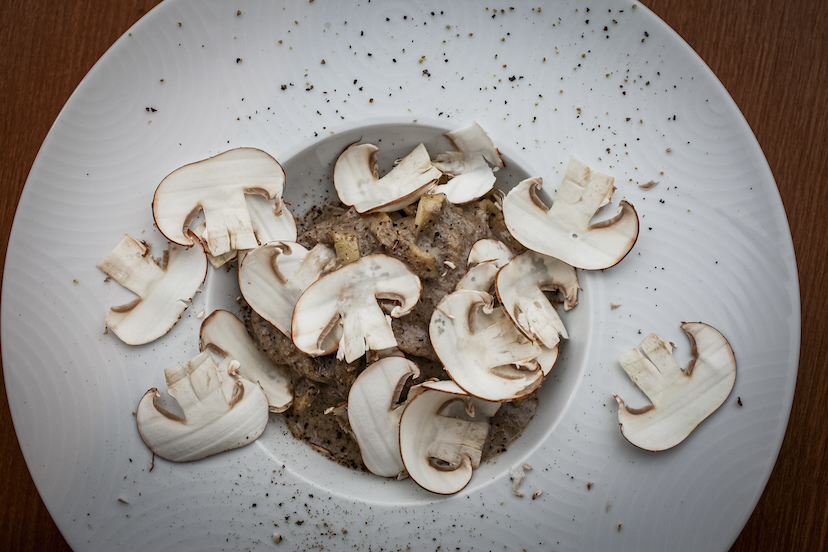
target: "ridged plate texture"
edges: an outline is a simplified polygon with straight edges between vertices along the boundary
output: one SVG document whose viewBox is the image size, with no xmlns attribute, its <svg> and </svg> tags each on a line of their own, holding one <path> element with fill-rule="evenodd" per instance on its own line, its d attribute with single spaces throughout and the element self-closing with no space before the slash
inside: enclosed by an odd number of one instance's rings
<svg viewBox="0 0 828 552">
<path fill-rule="evenodd" d="M 272 549 L 274 531 L 284 538 L 278 549 L 436 550 L 708 551 L 728 549 L 751 514 L 773 467 L 785 431 L 796 379 L 800 315 L 796 266 L 786 217 L 768 165 L 740 111 L 708 68 L 677 35 L 640 4 L 620 1 L 510 3 L 501 9 L 474 1 L 243 2 L 167 0 L 142 19 L 103 56 L 67 102 L 38 155 L 20 201 L 9 245 L 2 295 L 2 354 L 10 406 L 25 458 L 45 503 L 69 543 L 76 551 Z M 291 157 L 318 144 L 319 159 L 331 159 L 347 137 L 404 124 L 434 136 L 479 121 L 513 166 L 544 179 L 547 198 L 552 198 L 570 154 L 616 178 L 617 192 L 604 217 L 614 213 L 621 198 L 633 203 L 641 219 L 641 235 L 628 258 L 604 272 L 580 273 L 582 303 L 566 317 L 572 338 L 542 397 L 548 403 L 516 445 L 478 471 L 467 489 L 450 498 L 431 495 L 409 481 L 390 481 L 340 468 L 289 436 L 279 415 L 274 415 L 263 437 L 252 446 L 182 466 L 152 458 L 138 436 L 133 412 L 146 389 L 163 385 L 163 369 L 196 356 L 199 311 L 236 306 L 232 273 L 211 271 L 203 290 L 168 336 L 148 345 L 131 348 L 103 329 L 107 307 L 129 301 L 130 294 L 105 278 L 95 265 L 126 233 L 153 244 L 158 255 L 166 243 L 152 225 L 151 196 L 163 177 L 182 165 L 240 146 L 260 147 L 285 164 L 288 200 L 297 216 L 332 193 L 327 173 L 291 172 Z M 689 360 L 689 345 L 678 324 L 696 320 L 712 324 L 730 340 L 740 368 L 728 401 L 677 448 L 661 453 L 642 452 L 625 441 L 618 430 L 614 391 L 636 407 L 647 403 L 615 360 L 652 331 L 675 343 L 681 364 Z M 533 466 L 522 483 L 523 499 L 512 495 L 508 470 L 523 463 Z M 651 180 L 660 182 L 648 191 L 637 187 Z"/>
</svg>

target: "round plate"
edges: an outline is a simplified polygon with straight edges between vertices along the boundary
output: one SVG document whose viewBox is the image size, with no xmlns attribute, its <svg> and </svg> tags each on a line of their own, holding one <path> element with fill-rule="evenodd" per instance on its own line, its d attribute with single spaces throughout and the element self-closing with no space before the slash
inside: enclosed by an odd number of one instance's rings
<svg viewBox="0 0 828 552">
<path fill-rule="evenodd" d="M 287 548 L 386 549 L 727 550 L 753 510 L 772 469 L 785 431 L 796 378 L 799 341 L 799 297 L 794 255 L 784 210 L 767 163 L 737 107 L 707 67 L 679 37 L 644 7 L 625 2 L 558 3 L 541 8 L 518 0 L 501 11 L 473 2 L 274 3 L 179 0 L 161 4 L 118 40 L 78 87 L 45 140 L 22 195 L 10 239 L 2 295 L 3 363 L 11 411 L 24 456 L 45 503 L 70 545 L 77 550 L 243 549 L 273 546 L 272 533 L 280 533 Z M 480 122 L 516 170 L 543 177 L 551 196 L 571 155 L 616 178 L 615 203 L 627 198 L 638 210 L 642 234 L 629 256 L 612 270 L 579 274 L 584 292 L 570 320 L 572 338 L 553 379 L 544 383 L 541 412 L 510 450 L 481 467 L 465 490 L 450 497 L 433 496 L 409 481 L 396 482 L 341 468 L 290 437 L 275 414 L 263 437 L 251 446 L 188 465 L 153 459 L 137 434 L 133 412 L 144 391 L 163 384 L 163 369 L 187 361 L 197 353 L 198 312 L 236 305 L 232 274 L 212 270 L 202 292 L 168 335 L 146 346 L 129 347 L 103 329 L 108 306 L 127 302 L 131 295 L 99 273 L 96 264 L 127 233 L 163 249 L 164 241 L 152 225 L 151 196 L 164 175 L 183 165 L 241 145 L 261 148 L 285 163 L 288 201 L 296 215 L 330 194 L 329 163 L 349 136 L 386 136 L 379 148 L 393 153 L 395 127 L 438 141 L 441 132 Z M 613 391 L 635 407 L 647 402 L 615 361 L 652 331 L 677 344 L 680 364 L 689 361 L 689 345 L 678 324 L 698 320 L 711 324 L 728 337 L 740 365 L 735 388 L 726 403 L 680 445 L 661 454 L 632 447 L 619 433 Z M 512 494 L 509 468 L 529 464 L 520 499 Z"/>
</svg>

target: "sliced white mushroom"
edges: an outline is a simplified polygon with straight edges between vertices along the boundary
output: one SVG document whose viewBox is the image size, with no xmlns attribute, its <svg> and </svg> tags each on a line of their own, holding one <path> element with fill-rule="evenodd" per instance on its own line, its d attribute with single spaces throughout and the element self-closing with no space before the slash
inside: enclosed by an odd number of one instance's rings
<svg viewBox="0 0 828 552">
<path fill-rule="evenodd" d="M 478 468 L 490 424 L 484 421 L 470 421 L 444 415 L 454 403 L 468 401 L 469 397 L 456 387 L 449 392 L 442 390 L 444 383 L 438 385 L 428 384 L 411 388 L 409 401 L 402 414 L 400 421 L 400 446 L 402 461 L 411 478 L 424 489 L 440 494 L 453 494 L 463 489 L 471 479 L 473 469 Z"/>
<path fill-rule="evenodd" d="M 310 284 L 316 281 L 323 272 L 330 267 L 335 258 L 335 254 L 331 248 L 319 243 L 309 251 L 298 243 L 282 241 L 265 244 L 249 252 L 240 264 L 238 272 L 239 285 L 242 295 L 251 308 L 287 336 L 291 337 L 291 327 L 293 311 L 297 301 Z"/>
<path fill-rule="evenodd" d="M 489 135 L 475 122 L 471 126 L 453 131 L 446 134 L 457 151 L 438 154 L 432 165 L 451 178 L 447 182 L 436 186 L 434 193 L 443 193 L 451 203 L 458 204 L 468 203 L 480 198 L 492 189 L 496 180 L 494 171 L 504 166 L 503 162 Z M 489 164 L 495 167 L 493 171 Z"/>
<path fill-rule="evenodd" d="M 136 413 L 138 430 L 144 442 L 156 455 L 174 462 L 189 462 L 250 444 L 262 434 L 268 421 L 268 404 L 264 393 L 258 384 L 242 379 L 236 380 L 232 395 L 228 401 L 222 390 L 216 364 L 211 354 L 205 350 L 189 362 L 187 367 L 177 366 L 164 370 L 169 394 L 176 399 L 183 412 L 183 418 L 169 412 L 158 404 L 159 391 L 154 388 L 149 390 L 140 401 Z"/>
<path fill-rule="evenodd" d="M 437 306 L 430 321 L 429 332 L 433 348 L 452 380 L 470 395 L 489 401 L 509 401 L 527 396 L 536 390 L 542 381 L 543 375 L 536 360 L 542 351 L 538 345 L 523 335 L 512 323 L 501 309 L 493 309 L 493 297 L 485 292 L 461 290 L 448 294 Z"/>
<path fill-rule="evenodd" d="M 501 267 L 512 259 L 513 255 L 509 248 L 502 242 L 496 239 L 490 238 L 485 238 L 479 240 L 473 244 L 468 257 L 467 266 L 471 266 L 486 261 L 498 261 Z"/>
<path fill-rule="evenodd" d="M 471 248 L 467 264 L 470 268 L 458 282 L 455 287 L 456 290 L 464 289 L 487 292 L 491 292 L 498 271 L 512 259 L 512 254 L 508 247 L 498 240 L 487 238 L 477 241 Z"/>
<path fill-rule="evenodd" d="M 473 122 L 470 126 L 449 132 L 445 134 L 457 151 L 469 154 L 479 154 L 483 156 L 488 163 L 495 167 L 502 168 L 506 166 L 502 159 L 500 153 L 494 145 L 488 134 L 477 122 Z"/>
<path fill-rule="evenodd" d="M 398 346 L 391 327 L 390 317 L 398 318 L 410 312 L 419 299 L 422 288 L 419 278 L 402 262 L 386 255 L 369 255 L 342 267 L 322 277 L 308 287 L 297 302 L 293 313 L 292 330 L 293 341 L 298 349 L 313 357 L 328 354 L 338 349 L 337 358 L 344 359 L 349 363 L 364 355 L 367 350 L 380 350 Z M 377 301 L 382 299 L 398 303 L 387 317 Z"/>
<path fill-rule="evenodd" d="M 635 349 L 621 355 L 618 360 L 630 378 L 647 396 L 652 404 L 636 409 L 628 407 L 618 395 L 614 394 L 619 406 L 618 417 L 622 435 L 632 444 L 643 449 L 657 451 L 668 449 L 680 443 L 705 419 L 723 404 L 734 386 L 736 375 L 736 360 L 728 341 L 715 328 L 700 322 L 681 324 L 690 342 L 692 359 L 683 371 L 672 357 L 672 345 L 652 333 L 640 344 L 645 356 Z"/>
<path fill-rule="evenodd" d="M 153 201 L 153 215 L 158 228 L 169 240 L 182 245 L 192 245 L 192 239 L 185 234 L 187 228 L 198 213 L 203 209 L 205 226 L 203 233 L 208 252 L 216 258 L 234 250 L 252 249 L 258 246 L 245 194 L 257 194 L 276 202 L 272 212 L 281 213 L 281 198 L 285 181 L 284 171 L 277 161 L 263 151 L 252 148 L 240 148 L 225 152 L 214 157 L 184 166 L 172 172 L 158 186 Z"/>
<path fill-rule="evenodd" d="M 413 203 L 422 195 L 429 190 L 441 175 L 440 171 L 433 167 L 428 153 L 424 145 L 420 144 L 383 177 L 379 178 L 376 158 L 379 149 L 371 144 L 360 144 L 354 143 L 347 147 L 338 158 L 334 168 L 334 184 L 340 199 L 345 205 L 352 206 L 360 213 L 397 211 Z"/>
<path fill-rule="evenodd" d="M 409 399 L 425 389 L 432 389 L 461 396 L 465 400 L 453 402 L 446 406 L 441 415 L 472 421 L 487 421 L 497 413 L 502 403 L 493 401 L 488 401 L 469 395 L 452 380 L 437 380 L 431 379 L 415 387 L 413 392 L 409 393 Z"/>
<path fill-rule="evenodd" d="M 254 194 L 245 194 L 244 198 L 248 209 L 254 234 L 259 245 L 275 241 L 295 241 L 297 237 L 297 229 L 294 217 L 291 212 L 280 198 L 268 199 L 262 196 Z M 207 257 L 216 269 L 237 258 L 241 262 L 248 250 L 238 250 L 234 249 L 218 256 L 214 256 L 208 253 Z M 204 221 L 194 230 L 194 234 L 203 241 L 207 242 L 209 237 L 206 233 L 206 225 Z"/>
<path fill-rule="evenodd" d="M 554 257 L 577 268 L 593 270 L 605 269 L 620 262 L 632 248 L 638 236 L 639 222 L 634 208 L 626 201 L 620 201 L 621 212 L 611 219 L 590 225 L 590 220 L 613 189 L 614 178 L 594 171 L 572 156 L 562 183 L 558 189 L 552 206 L 547 208 L 535 193 L 542 185 L 542 178 L 532 178 L 525 180 L 508 193 L 503 202 L 503 210 L 506 226 L 515 239 L 528 248 L 543 254 Z"/>
<path fill-rule="evenodd" d="M 561 337 L 568 339 L 567 331 L 557 312 L 544 293 L 548 291 L 561 291 L 565 298 L 564 309 L 569 310 L 577 304 L 578 283 L 575 268 L 557 259 L 531 251 L 527 251 L 515 257 L 498 272 L 495 283 L 498 298 L 502 307 L 512 321 L 524 335 L 550 349 L 556 347 Z"/>
<path fill-rule="evenodd" d="M 150 254 L 148 245 L 127 235 L 97 266 L 101 270 L 117 282 L 137 295 L 136 299 L 125 305 L 110 308 L 105 319 L 107 327 L 126 343 L 132 345 L 148 343 L 166 334 L 178 320 L 206 277 L 207 262 L 202 246 L 196 241 L 189 249 L 171 243 L 164 255 L 164 266 L 159 268 Z"/>
<path fill-rule="evenodd" d="M 385 477 L 397 477 L 405 471 L 400 454 L 399 431 L 400 420 L 405 404 L 399 404 L 400 395 L 408 378 L 419 376 L 419 369 L 416 364 L 402 357 L 388 356 L 370 365 L 356 378 L 349 392 L 347 409 L 350 426 L 359 445 L 363 461 L 367 469 L 377 475 Z"/>
<path fill-rule="evenodd" d="M 280 368 L 274 365 L 266 355 L 260 351 L 256 343 L 248 333 L 244 323 L 231 313 L 224 310 L 216 310 L 203 321 L 200 330 L 200 349 L 213 351 L 238 362 L 238 373 L 243 378 L 259 384 L 264 392 L 271 412 L 283 412 L 292 405 L 293 393 L 290 377 Z"/>
<path fill-rule="evenodd" d="M 432 192 L 445 194 L 449 202 L 456 204 L 465 204 L 480 198 L 490 191 L 494 186 L 496 177 L 492 169 L 481 154 L 467 154 L 459 152 L 448 152 L 437 155 L 433 163 L 434 167 L 450 177 L 446 183 L 437 185 Z"/>
</svg>

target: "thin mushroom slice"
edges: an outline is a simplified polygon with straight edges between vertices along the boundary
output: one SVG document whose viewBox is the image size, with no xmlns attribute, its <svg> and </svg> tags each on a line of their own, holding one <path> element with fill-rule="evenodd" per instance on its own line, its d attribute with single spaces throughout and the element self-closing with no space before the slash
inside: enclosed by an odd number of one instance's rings
<svg viewBox="0 0 828 552">
<path fill-rule="evenodd" d="M 489 136 L 475 121 L 468 127 L 450 132 L 445 135 L 450 140 L 457 151 L 438 154 L 432 165 L 451 178 L 446 183 L 437 185 L 434 193 L 444 193 L 450 202 L 456 204 L 468 203 L 480 198 L 492 189 L 496 180 L 494 170 L 505 166 L 497 149 Z M 493 171 L 489 164 L 495 167 Z"/>
<path fill-rule="evenodd" d="M 396 347 L 397 342 L 391 327 L 390 317 L 398 318 L 410 312 L 418 302 L 422 288 L 420 280 L 402 261 L 380 254 L 365 256 L 322 277 L 307 288 L 297 302 L 294 310 L 291 330 L 294 343 L 298 349 L 312 356 L 320 356 L 337 350 L 337 358 L 352 362 L 370 350 L 380 350 Z M 384 299 L 398 303 L 387 316 L 377 302 Z"/>
<path fill-rule="evenodd" d="M 291 406 L 293 399 L 293 390 L 289 375 L 272 363 L 266 355 L 260 351 L 253 338 L 249 335 L 243 322 L 230 312 L 223 310 L 216 310 L 203 321 L 200 330 L 200 349 L 213 351 L 238 362 L 238 373 L 242 378 L 259 384 L 266 395 L 270 412 L 283 412 Z"/>
<path fill-rule="evenodd" d="M 192 245 L 192 239 L 185 234 L 187 228 L 199 211 L 203 210 L 205 226 L 203 234 L 209 254 L 217 258 L 235 250 L 253 249 L 258 245 L 245 194 L 256 194 L 275 201 L 274 213 L 281 212 L 281 198 L 285 181 L 284 171 L 277 161 L 265 152 L 252 148 L 238 148 L 201 161 L 184 166 L 172 172 L 159 184 L 153 199 L 153 214 L 157 227 L 169 240 L 182 245 Z"/>
<path fill-rule="evenodd" d="M 287 241 L 294 242 L 297 237 L 297 227 L 291 211 L 284 206 L 281 198 L 267 199 L 262 196 L 253 194 L 245 194 L 244 198 L 248 209 L 254 234 L 259 245 L 275 241 Z M 241 262 L 249 250 L 238 250 L 234 249 L 218 256 L 214 256 L 208 253 L 207 257 L 214 268 L 218 268 L 231 261 L 237 259 Z M 206 225 L 204 221 L 194 230 L 194 234 L 201 240 L 205 242 L 209 241 L 209 236 L 206 235 Z"/>
<path fill-rule="evenodd" d="M 477 122 L 473 122 L 470 126 L 449 132 L 445 134 L 457 151 L 472 154 L 479 154 L 483 156 L 488 163 L 497 168 L 504 168 L 505 164 L 502 159 L 500 153 L 494 145 L 488 134 Z"/>
<path fill-rule="evenodd" d="M 264 393 L 258 384 L 242 379 L 236 380 L 231 399 L 227 399 L 222 389 L 216 364 L 211 354 L 206 350 L 190 361 L 186 367 L 176 366 L 165 370 L 168 392 L 177 401 L 183 412 L 183 418 L 169 412 L 158 404 L 159 391 L 153 387 L 142 398 L 136 411 L 137 426 L 143 441 L 156 455 L 173 462 L 187 462 L 201 459 L 250 444 L 262 434 L 268 421 L 268 404 Z"/>
<path fill-rule="evenodd" d="M 379 178 L 376 158 L 379 149 L 371 144 L 360 144 L 354 143 L 347 147 L 337 159 L 334 169 L 334 184 L 340 199 L 345 205 L 353 206 L 358 213 L 387 212 L 399 210 L 415 202 L 422 195 L 428 191 L 441 175 L 440 171 L 432 165 L 429 155 L 424 145 L 420 144 L 383 177 Z"/>
<path fill-rule="evenodd" d="M 692 359 L 683 371 L 672 357 L 672 346 L 654 334 L 647 336 L 640 346 L 645 355 L 635 349 L 621 355 L 618 360 L 630 378 L 649 398 L 652 404 L 636 409 L 628 407 L 617 394 L 613 394 L 619 404 L 618 417 L 622 435 L 631 443 L 640 448 L 653 451 L 665 450 L 675 446 L 682 441 L 705 419 L 722 405 L 729 395 L 734 385 L 736 376 L 736 360 L 728 341 L 713 327 L 701 322 L 681 324 L 690 342 Z"/>
<path fill-rule="evenodd" d="M 467 263 L 468 269 L 455 286 L 456 291 L 462 289 L 480 291 L 489 293 L 494 285 L 497 272 L 512 259 L 512 253 L 506 245 L 498 240 L 487 238 L 476 241 L 470 251 Z"/>
<path fill-rule="evenodd" d="M 639 223 L 636 212 L 632 205 L 625 201 L 620 202 L 621 211 L 613 218 L 590 225 L 590 220 L 613 191 L 613 178 L 594 171 L 571 156 L 563 181 L 558 189 L 552 206 L 548 208 L 538 197 L 536 191 L 542 187 L 542 179 L 536 177 L 525 180 L 509 192 L 503 201 L 503 212 L 506 226 L 515 239 L 529 249 L 558 259 L 577 268 L 599 270 L 611 267 L 621 261 L 632 248 L 638 237 Z"/>
<path fill-rule="evenodd" d="M 573 267 L 554 258 L 531 251 L 527 251 L 515 257 L 498 272 L 495 283 L 496 292 L 502 307 L 512 321 L 524 335 L 550 349 L 556 347 L 562 337 L 568 339 L 567 331 L 557 312 L 544 293 L 550 291 L 561 291 L 565 299 L 564 306 L 567 311 L 577 305 L 578 282 L 576 272 Z"/>
<path fill-rule="evenodd" d="M 400 420 L 405 404 L 399 404 L 400 395 L 407 380 L 419 376 L 419 369 L 416 364 L 402 357 L 388 356 L 370 365 L 357 377 L 349 391 L 347 413 L 351 429 L 359 445 L 363 461 L 367 469 L 377 475 L 384 477 L 399 477 L 405 470 L 400 453 L 399 434 Z"/>
<path fill-rule="evenodd" d="M 291 336 L 292 317 L 295 305 L 302 293 L 330 267 L 335 259 L 335 254 L 331 248 L 319 243 L 309 251 L 299 244 L 294 242 L 280 241 L 265 244 L 249 252 L 240 264 L 238 273 L 239 287 L 245 300 L 253 310 L 287 336 Z"/>
<path fill-rule="evenodd" d="M 464 403 L 470 399 L 457 387 L 448 393 L 437 386 L 424 385 L 411 388 L 409 401 L 402 414 L 400 421 L 400 450 L 403 463 L 410 477 L 419 485 L 425 489 L 438 494 L 453 494 L 463 489 L 471 479 L 472 473 L 479 465 L 489 426 L 488 422 L 471 421 L 445 415 L 456 402 Z"/>
<path fill-rule="evenodd" d="M 481 399 L 498 402 L 514 400 L 530 395 L 540 386 L 543 376 L 536 359 L 542 352 L 541 347 L 520 333 L 501 309 L 493 309 L 493 297 L 485 292 L 460 290 L 448 294 L 437 306 L 430 321 L 429 332 L 433 348 L 452 380 L 466 392 Z"/>
<path fill-rule="evenodd" d="M 168 333 L 178 320 L 206 277 L 207 262 L 203 249 L 198 241 L 189 249 L 171 243 L 164 256 L 165 262 L 163 268 L 157 265 L 150 254 L 148 245 L 127 235 L 97 266 L 114 280 L 137 295 L 136 299 L 125 305 L 110 308 L 105 318 L 106 326 L 127 344 L 136 345 L 148 343 Z"/>
</svg>

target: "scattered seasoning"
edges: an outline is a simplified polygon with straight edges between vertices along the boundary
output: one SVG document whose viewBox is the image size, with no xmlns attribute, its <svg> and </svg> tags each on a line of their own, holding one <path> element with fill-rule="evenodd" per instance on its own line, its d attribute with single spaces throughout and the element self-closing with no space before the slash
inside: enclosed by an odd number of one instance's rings
<svg viewBox="0 0 828 552">
<path fill-rule="evenodd" d="M 272 538 L 274 542 L 274 543 L 278 544 L 281 542 L 282 538 L 280 534 L 278 533 L 273 533 Z"/>
<path fill-rule="evenodd" d="M 619 523 L 617 529 L 618 532 L 620 532 L 622 527 L 622 524 Z"/>
<path fill-rule="evenodd" d="M 323 58 L 321 61 L 321 65 L 325 65 L 326 63 L 326 62 Z"/>
<path fill-rule="evenodd" d="M 623 305 L 619 304 L 610 303 L 610 306 L 611 310 L 615 310 L 621 307 Z M 591 485 L 591 484 L 592 483 L 588 484 Z"/>
<path fill-rule="evenodd" d="M 610 509 L 612 505 L 611 502 L 608 501 L 606 504 L 605 512 L 609 512 Z"/>
<path fill-rule="evenodd" d="M 129 502 L 128 501 L 124 499 L 119 497 L 117 500 L 117 502 L 125 504 L 129 504 Z"/>
<path fill-rule="evenodd" d="M 739 407 L 743 406 L 742 402 L 740 397 L 737 397 L 737 403 Z"/>
<path fill-rule="evenodd" d="M 237 58 L 236 61 L 237 65 L 239 62 L 240 64 L 242 60 L 241 58 Z"/>
<path fill-rule="evenodd" d="M 640 183 L 639 188 L 644 189 L 649 189 L 659 184 L 659 182 L 651 180 L 645 184 L 641 184 Z M 666 151 L 670 151 L 669 149 Z"/>
<path fill-rule="evenodd" d="M 590 490 L 593 485 L 593 483 L 592 482 L 588 482 L 587 485 L 587 489 Z"/>
<path fill-rule="evenodd" d="M 533 493 L 532 498 L 534 500 L 539 497 L 541 496 L 543 491 L 540 489 Z"/>
</svg>

